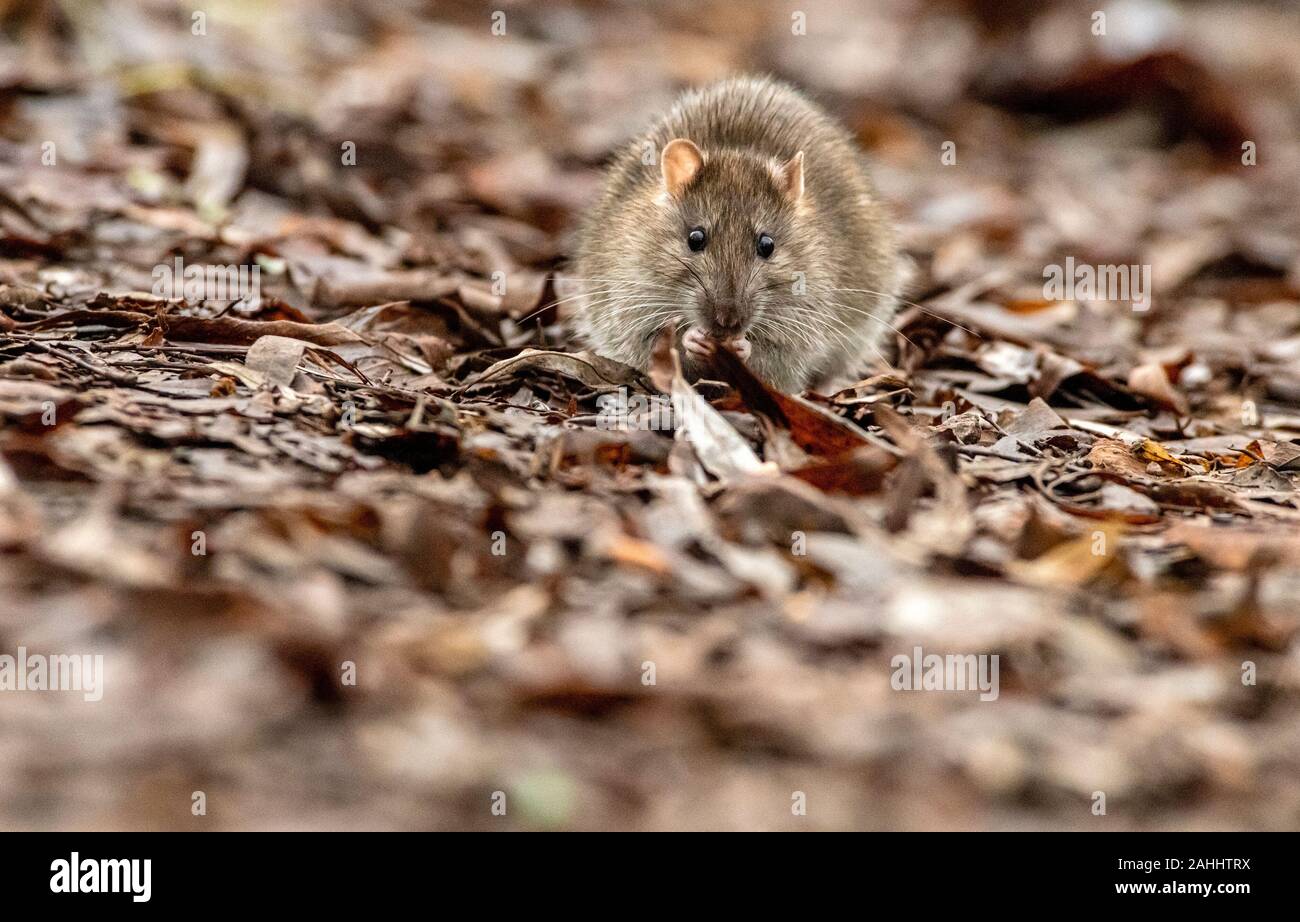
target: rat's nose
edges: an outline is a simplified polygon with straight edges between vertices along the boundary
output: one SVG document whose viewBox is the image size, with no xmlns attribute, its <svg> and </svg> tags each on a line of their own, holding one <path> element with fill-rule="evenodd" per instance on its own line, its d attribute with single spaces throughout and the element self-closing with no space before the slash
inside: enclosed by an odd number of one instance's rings
<svg viewBox="0 0 1300 922">
<path fill-rule="evenodd" d="M 716 299 L 712 306 L 712 314 L 708 327 L 711 334 L 720 339 L 730 339 L 743 332 L 744 322 L 744 312 L 741 304 L 736 299 Z"/>
</svg>

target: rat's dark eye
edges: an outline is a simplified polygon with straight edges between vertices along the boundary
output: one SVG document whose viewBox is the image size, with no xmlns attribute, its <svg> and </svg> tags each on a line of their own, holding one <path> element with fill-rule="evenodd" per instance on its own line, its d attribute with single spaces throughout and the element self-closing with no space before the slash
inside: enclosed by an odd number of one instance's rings
<svg viewBox="0 0 1300 922">
<path fill-rule="evenodd" d="M 696 253 L 704 249 L 707 243 L 707 235 L 703 228 L 697 227 L 691 230 L 687 236 L 687 242 L 690 249 Z"/>
<path fill-rule="evenodd" d="M 775 245 L 773 240 L 768 234 L 761 234 L 757 240 L 756 249 L 758 256 L 764 259 L 768 259 L 773 254 Z"/>
</svg>

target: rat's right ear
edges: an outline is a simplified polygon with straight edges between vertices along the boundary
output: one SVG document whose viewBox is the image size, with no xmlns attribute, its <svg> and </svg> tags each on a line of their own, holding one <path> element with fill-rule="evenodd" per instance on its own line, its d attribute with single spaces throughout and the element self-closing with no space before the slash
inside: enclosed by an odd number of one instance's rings
<svg viewBox="0 0 1300 922">
<path fill-rule="evenodd" d="M 661 158 L 661 170 L 666 191 L 674 198 L 680 198 L 689 184 L 696 176 L 704 164 L 704 155 L 694 143 L 684 138 L 677 138 L 669 142 L 664 148 Z"/>
<path fill-rule="evenodd" d="M 804 153 L 801 149 L 791 159 L 780 166 L 777 171 L 779 185 L 787 200 L 792 203 L 796 203 L 802 198 L 804 191 Z"/>
</svg>

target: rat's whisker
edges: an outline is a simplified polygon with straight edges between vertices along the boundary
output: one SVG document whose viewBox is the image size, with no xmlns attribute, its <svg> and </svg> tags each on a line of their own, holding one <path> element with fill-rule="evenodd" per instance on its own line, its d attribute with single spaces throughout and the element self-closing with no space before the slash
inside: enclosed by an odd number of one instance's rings
<svg viewBox="0 0 1300 922">
<path fill-rule="evenodd" d="M 884 292 L 868 289 L 830 288 L 828 289 L 818 289 L 818 291 L 833 292 L 850 292 L 871 294 L 895 300 L 900 303 L 916 308 L 923 313 L 951 324 L 977 338 L 983 338 L 976 332 L 948 317 L 933 311 L 916 302 Z"/>
<path fill-rule="evenodd" d="M 630 338 L 640 338 L 646 333 L 652 333 L 657 334 L 666 325 L 666 321 L 680 318 L 675 310 L 669 309 L 656 311 L 633 319 L 627 327 Z"/>
<path fill-rule="evenodd" d="M 796 303 L 782 303 L 781 312 L 783 316 L 795 316 L 803 318 L 817 328 L 828 327 L 832 324 L 846 335 L 852 336 L 858 333 L 856 329 L 840 318 L 823 308 L 819 310 L 808 305 Z"/>
<path fill-rule="evenodd" d="M 604 312 L 610 317 L 649 307 L 658 308 L 669 308 L 680 312 L 680 307 L 677 302 L 669 301 L 636 301 L 619 304 L 612 309 Z"/>
<path fill-rule="evenodd" d="M 580 292 L 551 302 L 540 307 L 516 321 L 521 324 L 526 322 L 533 317 L 550 308 L 581 299 L 594 299 L 585 304 L 589 309 L 613 299 L 597 297 L 605 295 L 621 295 L 632 296 L 648 285 L 639 282 L 631 281 L 620 281 L 618 284 Z M 654 289 L 660 289 L 664 292 L 684 292 L 690 289 L 683 289 L 679 286 L 655 285 Z M 658 290 L 653 293 L 662 295 Z"/>
<path fill-rule="evenodd" d="M 683 266 L 699 284 L 705 295 L 711 297 L 711 295 L 706 284 L 693 267 L 687 262 L 675 254 L 668 254 Z"/>
<path fill-rule="evenodd" d="M 628 307 L 625 311 L 635 311 L 634 316 L 628 321 L 634 328 L 662 318 L 680 317 L 680 313 L 673 304 L 648 304 L 640 303 Z M 645 313 L 648 309 L 649 313 Z"/>
<path fill-rule="evenodd" d="M 764 333 L 766 337 L 779 344 L 792 343 L 799 344 L 810 350 L 815 348 L 816 344 L 810 334 L 799 328 L 783 328 L 768 319 L 754 323 L 754 329 Z"/>
<path fill-rule="evenodd" d="M 607 288 L 583 292 L 550 302 L 536 309 L 518 320 L 517 323 L 522 324 L 545 311 L 551 308 L 580 299 L 603 295 L 625 290 L 621 288 Z M 591 304 L 600 303 L 596 301 Z M 636 290 L 630 288 L 626 290 Z"/>
<path fill-rule="evenodd" d="M 832 329 L 828 326 L 823 328 L 833 339 L 851 352 L 860 352 L 863 346 L 870 348 L 888 368 L 893 366 L 870 337 L 862 335 L 861 331 L 857 330 L 850 326 L 845 325 L 843 321 L 836 319 L 845 330 Z M 828 309 L 834 305 L 826 305 L 827 310 L 817 311 L 804 307 L 800 311 L 809 312 L 809 316 L 816 317 L 819 323 L 824 323 L 831 315 Z"/>
<path fill-rule="evenodd" d="M 585 285 L 592 284 L 619 287 L 634 287 L 640 289 L 670 289 L 677 285 L 658 282 L 651 282 L 635 279 L 610 277 L 608 278 L 573 279 L 569 281 L 581 282 Z"/>
<path fill-rule="evenodd" d="M 821 341 L 825 339 L 820 328 L 814 323 L 795 316 L 785 315 L 780 318 L 781 322 L 777 324 L 772 318 L 773 327 L 779 331 L 794 333 L 806 348 L 815 350 Z M 787 340 L 792 337 L 782 336 Z"/>
<path fill-rule="evenodd" d="M 900 336 L 914 348 L 919 350 L 919 347 L 905 334 L 896 326 L 878 315 L 863 308 L 841 302 L 835 301 L 835 306 L 841 309 L 859 313 L 888 328 L 896 333 Z"/>
</svg>

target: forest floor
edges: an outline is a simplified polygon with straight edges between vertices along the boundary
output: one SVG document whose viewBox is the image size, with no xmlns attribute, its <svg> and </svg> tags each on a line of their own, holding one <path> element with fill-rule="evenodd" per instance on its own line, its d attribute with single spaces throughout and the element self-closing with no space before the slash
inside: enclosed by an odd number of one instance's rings
<svg viewBox="0 0 1300 922">
<path fill-rule="evenodd" d="M 103 695 L 0 693 L 0 828 L 1248 829 L 1300 827 L 1300 20 L 1271 5 L 1131 3 L 1096 37 L 1085 3 L 1036 4 L 1003 21 L 997 3 L 808 4 L 805 35 L 780 3 L 506 6 L 504 36 L 476 4 L 448 4 L 440 21 L 386 3 L 213 4 L 201 30 L 170 4 L 0 5 L 0 653 L 103 654 Z M 891 365 L 835 395 L 779 396 L 734 361 L 694 384 L 677 377 L 666 352 L 647 376 L 589 353 L 574 341 L 565 261 L 574 224 L 599 188 L 599 164 L 682 87 L 740 71 L 772 71 L 806 88 L 848 124 L 868 151 L 916 268 Z M 899 691 L 898 656 L 997 656 L 997 691 Z M 1151 283 L 1149 304 L 1044 293 L 1050 267 L 1131 266 Z M 158 286 L 201 266 L 256 270 L 257 294 L 237 300 Z M 675 424 L 604 425 L 619 394 L 634 408 L 675 400 Z"/>
</svg>

